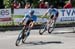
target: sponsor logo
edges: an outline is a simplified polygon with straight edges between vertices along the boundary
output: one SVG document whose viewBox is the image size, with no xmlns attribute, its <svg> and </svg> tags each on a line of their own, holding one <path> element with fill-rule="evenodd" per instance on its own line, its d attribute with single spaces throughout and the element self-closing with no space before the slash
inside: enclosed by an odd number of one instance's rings
<svg viewBox="0 0 75 49">
<path fill-rule="evenodd" d="M 0 18 L 0 21 L 11 21 L 13 19 L 9 18 Z"/>
<path fill-rule="evenodd" d="M 4 16 L 5 15 L 9 15 L 9 10 L 0 10 L 0 15 Z"/>
<path fill-rule="evenodd" d="M 60 21 L 75 21 L 75 17 L 61 17 Z"/>
</svg>

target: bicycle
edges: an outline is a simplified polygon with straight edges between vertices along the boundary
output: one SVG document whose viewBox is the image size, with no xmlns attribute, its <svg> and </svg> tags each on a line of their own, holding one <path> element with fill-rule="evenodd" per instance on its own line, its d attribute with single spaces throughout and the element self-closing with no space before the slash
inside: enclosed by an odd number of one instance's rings
<svg viewBox="0 0 75 49">
<path fill-rule="evenodd" d="M 26 38 L 27 39 L 30 29 L 30 27 L 28 25 L 27 28 L 25 24 L 24 30 L 23 28 L 20 33 L 21 34 L 19 34 L 15 44 L 17 46 L 19 46 L 21 41 L 23 42 L 21 43 L 25 43 Z"/>
<path fill-rule="evenodd" d="M 51 33 L 54 29 L 55 27 L 55 23 L 58 17 L 59 13 L 59 12 L 54 9 L 52 10 L 56 12 L 54 14 L 50 12 L 50 15 L 48 16 L 50 16 L 48 20 L 50 21 L 47 23 L 43 23 L 39 30 L 39 34 L 42 35 L 45 31 L 49 31 L 48 32 L 50 35 Z M 47 11 L 47 14 L 46 12 L 44 16 L 45 16 L 49 13 Z M 43 26 L 43 30 L 42 28 Z M 49 8 L 49 10 L 50 10 L 50 9 Z"/>
<path fill-rule="evenodd" d="M 39 30 L 39 34 L 41 35 L 46 31 L 48 31 L 49 34 L 51 34 L 55 27 L 55 23 L 56 21 L 55 19 L 51 24 L 50 22 L 47 26 L 47 22 L 43 23 L 42 24 Z M 48 25 L 48 29 L 47 27 Z"/>
</svg>

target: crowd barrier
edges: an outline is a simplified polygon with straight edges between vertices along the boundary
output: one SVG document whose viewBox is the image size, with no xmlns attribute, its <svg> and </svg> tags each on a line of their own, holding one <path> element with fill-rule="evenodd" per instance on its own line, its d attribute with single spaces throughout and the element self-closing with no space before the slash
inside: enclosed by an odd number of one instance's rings
<svg viewBox="0 0 75 49">
<path fill-rule="evenodd" d="M 24 16 L 25 16 L 26 14 L 28 14 L 29 10 L 32 10 L 32 9 L 14 9 L 14 13 L 13 14 L 11 13 L 11 9 L 0 9 L 0 23 L 1 23 L 3 22 L 6 23 L 6 22 L 9 23 L 9 20 L 11 22 L 13 21 L 14 23 L 18 23 L 21 22 Z M 73 8 L 72 9 L 58 9 L 59 15 L 57 20 L 56 23 L 62 23 L 65 22 L 65 23 L 69 23 L 70 22 L 70 23 L 73 22 L 74 23 L 75 22 L 75 9 Z M 49 16 L 48 14 L 46 17 L 44 17 L 44 19 L 42 20 L 41 16 L 44 14 L 45 14 L 48 9 L 33 9 L 36 12 L 34 14 L 38 16 L 37 22 L 46 22 L 47 21 L 47 16 Z M 10 18 L 7 20 L 7 18 Z M 6 19 L 6 20 L 5 19 Z M 13 19 L 13 20 L 12 20 Z"/>
</svg>

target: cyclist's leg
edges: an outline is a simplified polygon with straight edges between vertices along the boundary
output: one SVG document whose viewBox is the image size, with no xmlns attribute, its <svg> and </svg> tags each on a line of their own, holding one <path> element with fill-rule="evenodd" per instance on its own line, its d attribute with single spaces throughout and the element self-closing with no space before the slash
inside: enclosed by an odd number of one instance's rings
<svg viewBox="0 0 75 49">
<path fill-rule="evenodd" d="M 30 20 L 29 24 L 28 25 L 28 29 L 27 36 L 31 35 L 30 34 L 30 32 L 33 26 L 33 21 Z"/>
<path fill-rule="evenodd" d="M 30 22 L 29 19 L 26 23 L 26 26 L 25 24 L 22 30 L 23 30 L 22 34 L 23 32 L 22 37 L 25 38 L 23 37 L 27 36 L 26 32 L 24 32 L 28 30 L 28 26 Z"/>
<path fill-rule="evenodd" d="M 52 26 L 51 24 L 52 27 L 54 23 L 55 23 L 58 17 L 58 15 L 56 14 L 54 14 L 51 22 Z M 52 23 L 53 23 L 53 24 L 52 24 Z"/>
<path fill-rule="evenodd" d="M 33 21 L 32 20 L 29 24 L 30 29 L 32 29 L 32 28 L 34 25 Z"/>
<path fill-rule="evenodd" d="M 48 29 L 53 21 L 53 19 L 54 15 L 50 15 L 52 16 L 48 19 L 47 24 L 47 29 Z"/>
<path fill-rule="evenodd" d="M 53 20 L 56 21 L 58 17 L 59 13 L 57 12 L 58 13 L 54 14 Z"/>
<path fill-rule="evenodd" d="M 48 27 L 46 29 L 50 28 L 49 27 L 50 20 L 49 18 L 46 25 Z"/>
</svg>

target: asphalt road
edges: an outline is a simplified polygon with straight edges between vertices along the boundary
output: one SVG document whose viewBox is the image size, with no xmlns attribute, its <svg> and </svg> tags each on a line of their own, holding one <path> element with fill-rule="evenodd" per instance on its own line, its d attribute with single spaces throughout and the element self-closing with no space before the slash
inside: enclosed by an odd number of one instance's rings
<svg viewBox="0 0 75 49">
<path fill-rule="evenodd" d="M 21 44 L 20 46 L 15 46 L 15 42 L 20 31 L 21 30 L 15 31 L 10 31 L 0 32 L 0 49 L 75 49 L 75 32 L 72 31 L 74 31 L 73 28 L 58 28 L 54 29 L 54 30 L 51 35 L 50 33 L 49 35 L 46 31 L 43 35 L 39 35 L 38 30 L 32 30 L 30 35 L 27 39 L 25 44 Z"/>
</svg>

